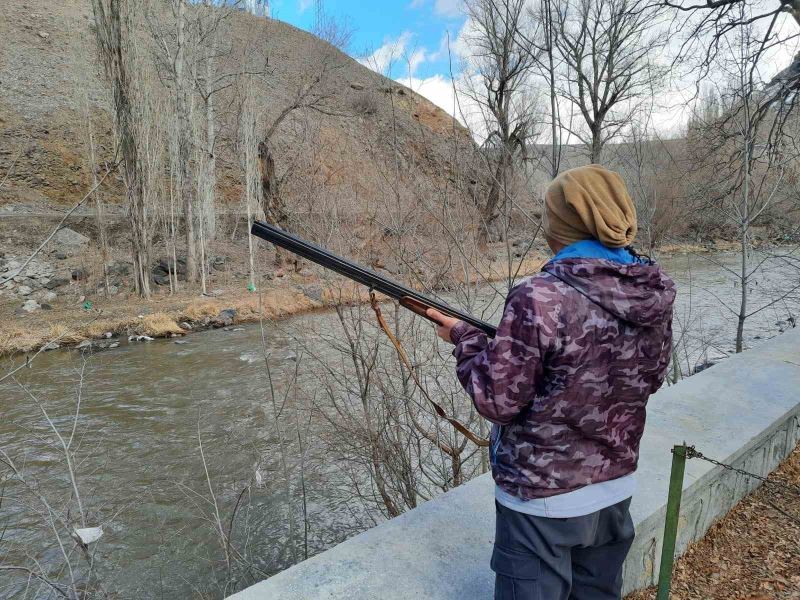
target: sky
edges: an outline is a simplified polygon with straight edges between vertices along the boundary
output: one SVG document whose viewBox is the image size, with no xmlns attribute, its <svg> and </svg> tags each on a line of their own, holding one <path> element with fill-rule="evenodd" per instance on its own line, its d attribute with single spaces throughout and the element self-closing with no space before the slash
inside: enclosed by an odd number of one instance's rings
<svg viewBox="0 0 800 600">
<path fill-rule="evenodd" d="M 354 30 L 349 52 L 369 67 L 410 87 L 449 112 L 454 114 L 452 84 L 450 78 L 450 53 L 456 59 L 453 47 L 466 21 L 461 0 L 383 0 L 368 2 L 353 0 L 328 0 L 324 5 L 326 13 L 332 17 L 345 22 Z M 307 30 L 314 26 L 315 0 L 270 0 L 270 16 Z M 448 54 L 448 34 L 452 51 Z"/>
<path fill-rule="evenodd" d="M 463 34 L 468 23 L 463 7 L 463 0 L 381 0 L 368 2 L 355 0 L 325 0 L 323 9 L 331 17 L 348 25 L 354 32 L 348 52 L 369 67 L 410 87 L 462 121 L 472 113 L 462 93 L 459 97 L 459 109 L 456 108 L 451 73 L 457 78 L 463 75 L 458 72 L 459 54 L 465 55 L 468 51 Z M 687 108 L 693 101 L 696 91 L 696 80 L 673 78 L 654 100 L 652 111 L 653 124 L 662 134 L 671 135 L 679 133 L 690 113 Z M 307 30 L 313 27 L 315 16 L 315 0 L 269 0 L 270 16 Z M 762 64 L 762 74 L 767 80 L 779 70 L 790 63 L 797 46 L 793 43 L 791 48 L 787 46 L 774 49 Z M 778 25 L 795 32 L 796 25 L 787 14 Z M 264 0 L 246 0 L 257 4 Z"/>
</svg>

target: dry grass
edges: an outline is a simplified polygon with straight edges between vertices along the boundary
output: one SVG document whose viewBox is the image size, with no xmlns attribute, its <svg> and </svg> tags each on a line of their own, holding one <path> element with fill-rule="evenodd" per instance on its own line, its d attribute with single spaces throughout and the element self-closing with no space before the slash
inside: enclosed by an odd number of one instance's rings
<svg viewBox="0 0 800 600">
<path fill-rule="evenodd" d="M 167 337 L 174 334 L 179 335 L 187 332 L 180 327 L 172 317 L 162 312 L 159 312 L 154 314 L 145 316 L 142 320 L 140 327 L 138 328 L 140 333 L 152 337 Z"/>
<path fill-rule="evenodd" d="M 218 314 L 223 307 L 219 301 L 202 298 L 203 299 L 195 299 L 191 300 L 182 313 L 184 318 L 193 321 L 200 321 L 205 318 L 212 317 Z"/>
<path fill-rule="evenodd" d="M 800 600 L 800 496 L 795 492 L 777 492 L 763 486 L 744 499 L 728 515 L 712 526 L 704 538 L 691 545 L 687 552 L 676 562 L 670 599 L 678 600 Z M 800 445 L 770 477 L 800 485 Z M 655 598 L 655 587 L 628 596 L 625 600 L 651 600 Z M 793 516 L 787 516 L 775 510 L 772 504 Z"/>
</svg>

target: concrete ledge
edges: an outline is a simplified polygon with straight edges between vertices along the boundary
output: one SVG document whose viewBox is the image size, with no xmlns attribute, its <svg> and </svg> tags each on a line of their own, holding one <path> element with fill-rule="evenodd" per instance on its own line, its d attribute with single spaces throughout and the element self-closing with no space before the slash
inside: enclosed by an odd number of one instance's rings
<svg viewBox="0 0 800 600">
<path fill-rule="evenodd" d="M 625 565 L 625 584 L 627 592 L 655 583 L 660 552 L 672 446 L 685 440 L 706 455 L 763 475 L 775 468 L 800 440 L 800 331 L 786 333 L 756 349 L 729 359 L 677 385 L 660 390 L 651 400 L 637 477 L 639 487 L 631 508 L 638 536 Z M 292 599 L 407 600 L 414 598 L 436 600 L 491 599 L 494 577 L 488 566 L 494 534 L 493 481 L 486 474 L 411 511 L 378 526 L 232 596 L 236 600 Z M 687 462 L 678 551 L 683 552 L 691 541 L 701 538 L 709 526 L 756 486 L 755 481 L 698 460 Z"/>
</svg>

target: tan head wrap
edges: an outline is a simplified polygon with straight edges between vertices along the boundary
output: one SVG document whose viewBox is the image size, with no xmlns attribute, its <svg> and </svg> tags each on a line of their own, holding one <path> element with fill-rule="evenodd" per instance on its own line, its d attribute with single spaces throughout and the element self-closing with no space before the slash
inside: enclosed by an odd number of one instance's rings
<svg viewBox="0 0 800 600">
<path fill-rule="evenodd" d="M 625 247 L 633 243 L 637 230 L 636 211 L 625 184 L 619 175 L 599 165 L 594 164 L 569 170 L 556 177 L 547 189 L 545 200 L 546 207 L 544 225 L 545 232 L 548 237 L 566 245 L 582 240 L 593 238 L 599 240 L 603 245 L 613 248 Z"/>
</svg>

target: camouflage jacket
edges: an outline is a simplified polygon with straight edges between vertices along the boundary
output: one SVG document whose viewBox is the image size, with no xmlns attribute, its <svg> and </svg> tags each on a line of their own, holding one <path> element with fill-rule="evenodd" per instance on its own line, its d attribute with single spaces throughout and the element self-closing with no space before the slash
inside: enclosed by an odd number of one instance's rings
<svg viewBox="0 0 800 600">
<path fill-rule="evenodd" d="M 461 321 L 451 331 L 459 381 L 472 398 L 479 414 L 494 423 L 490 451 L 494 479 L 504 491 L 524 499 L 548 497 L 629 474 L 636 469 L 640 439 L 643 433 L 647 400 L 662 384 L 668 367 L 672 338 L 672 309 L 676 286 L 658 265 L 640 262 L 624 265 L 601 259 L 572 258 L 549 262 L 541 273 L 522 282 L 510 291 L 496 338 L 490 340 L 479 330 Z"/>
</svg>

